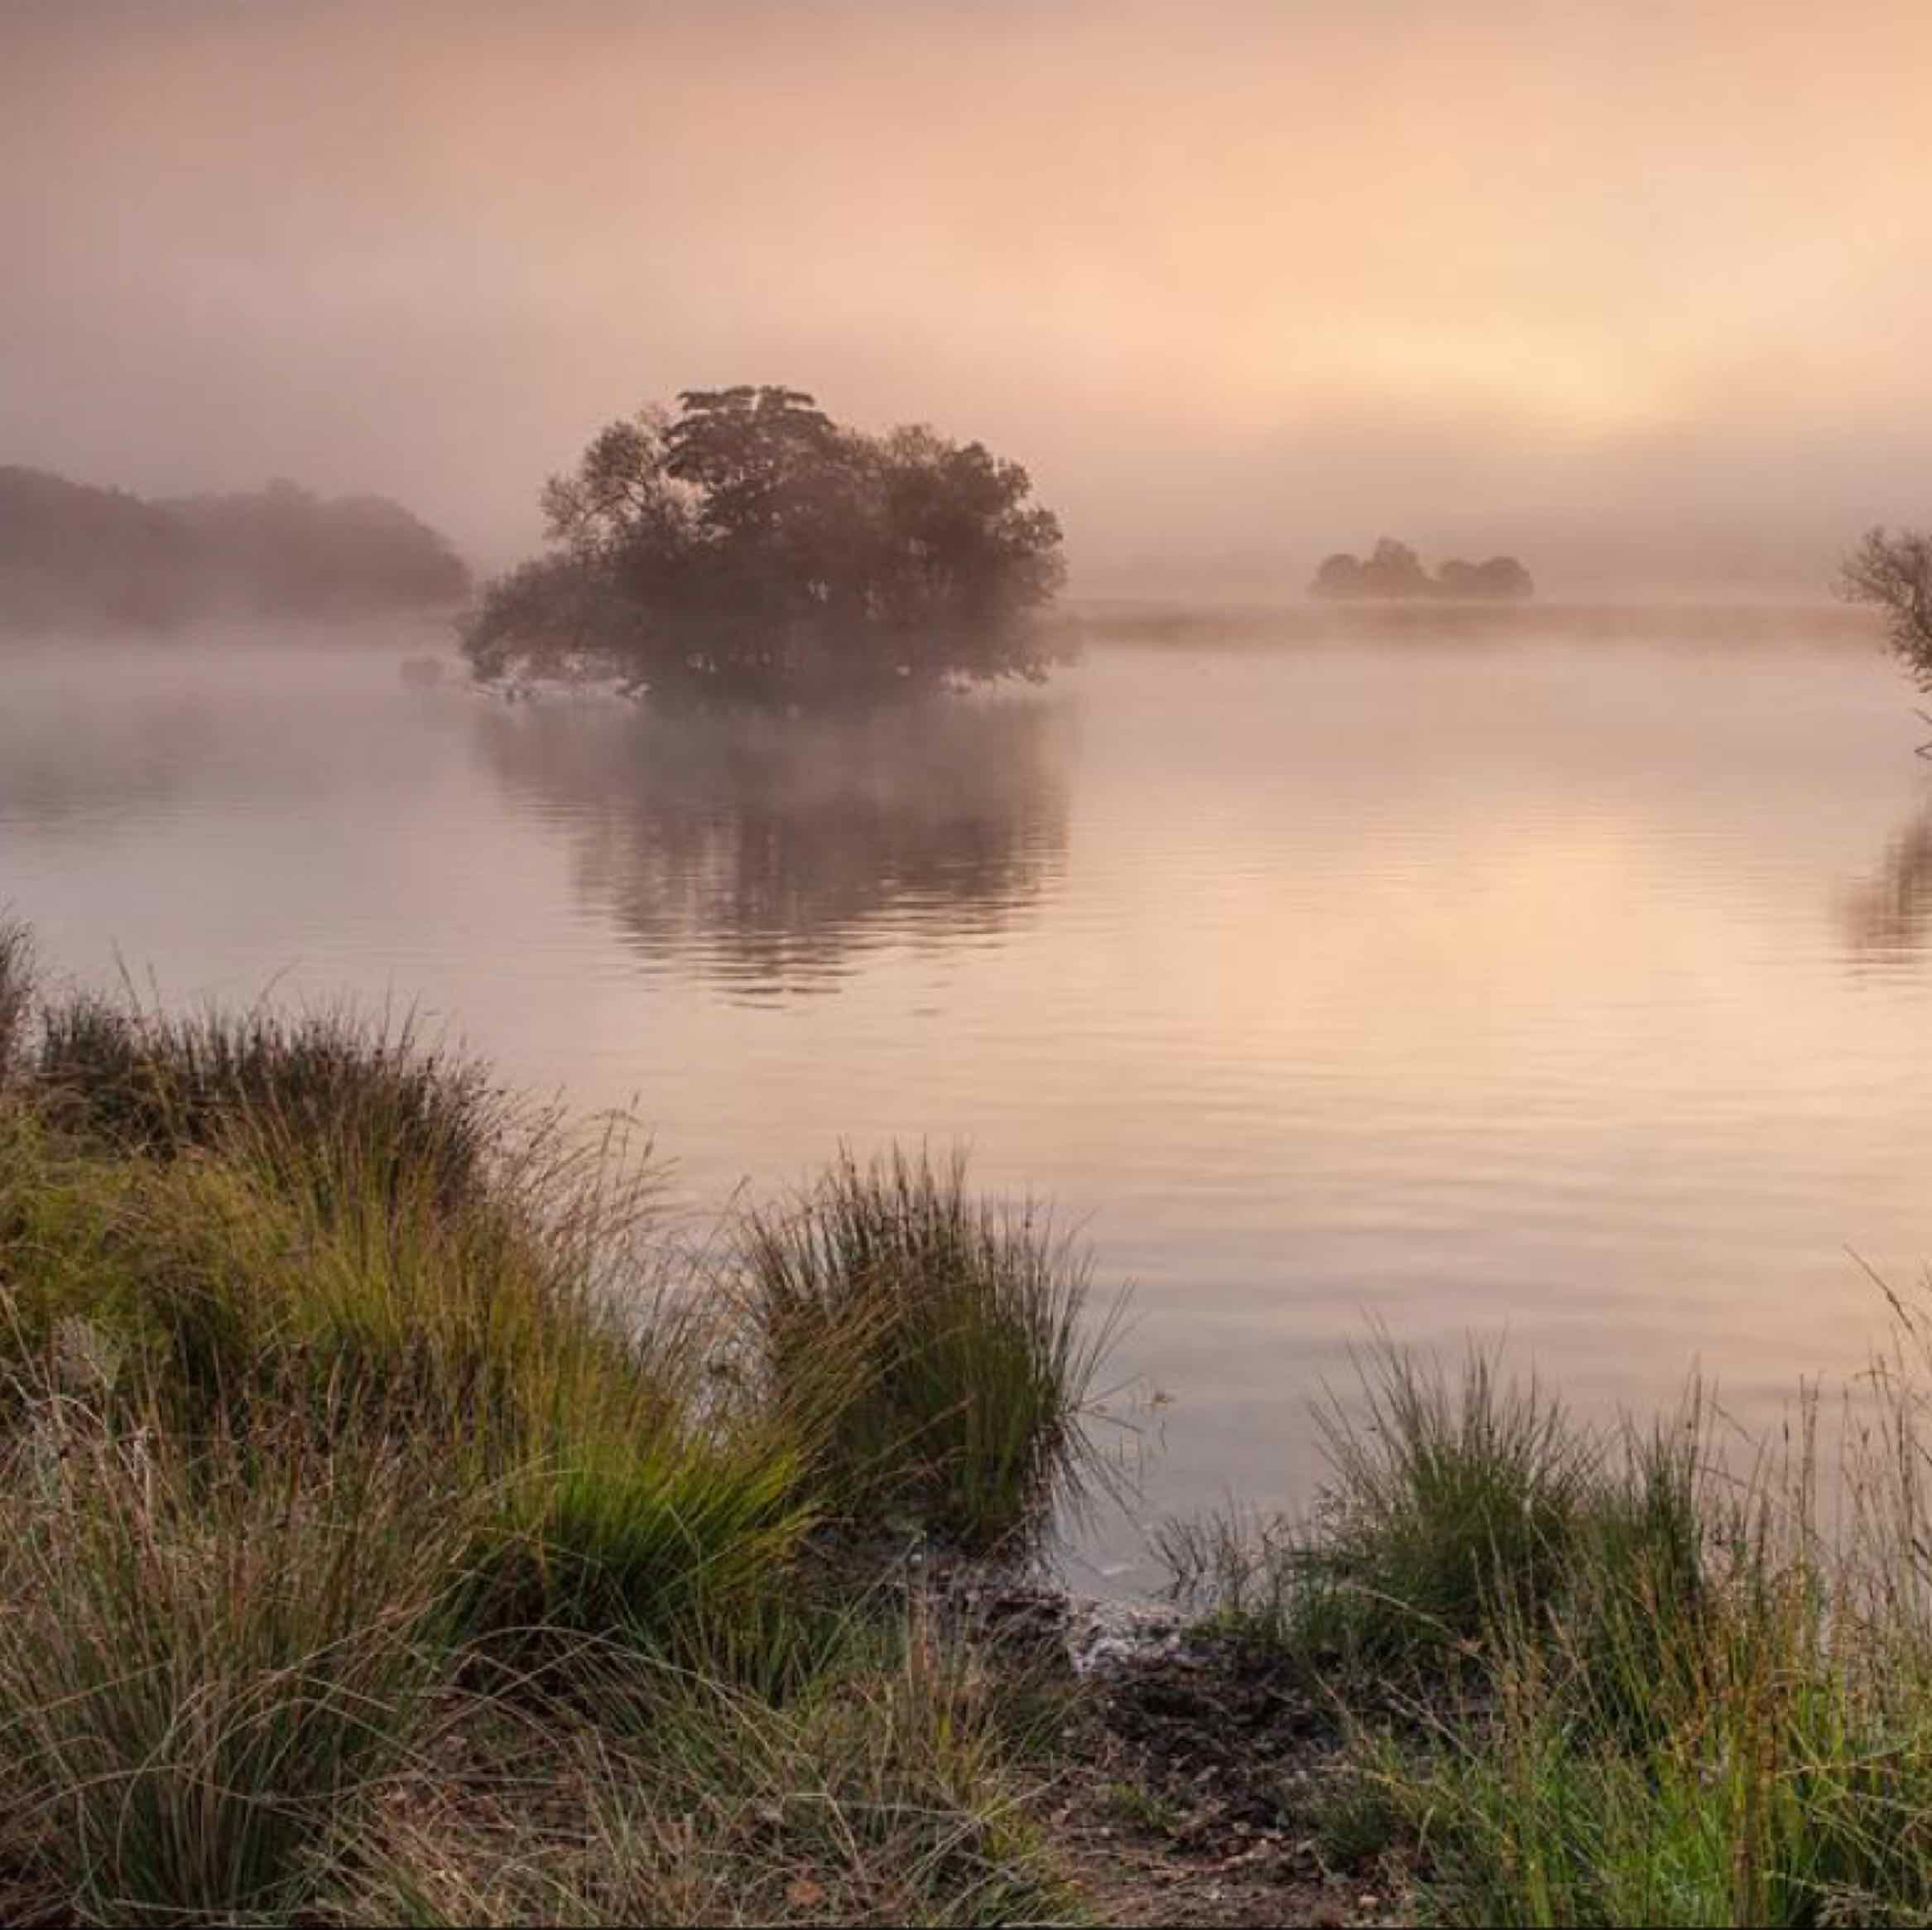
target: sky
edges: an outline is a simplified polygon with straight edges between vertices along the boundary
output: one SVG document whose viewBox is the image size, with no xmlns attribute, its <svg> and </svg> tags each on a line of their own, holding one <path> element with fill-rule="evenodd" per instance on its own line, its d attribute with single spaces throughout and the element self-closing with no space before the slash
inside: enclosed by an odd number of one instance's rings
<svg viewBox="0 0 1932 1930">
<path fill-rule="evenodd" d="M 1063 522 L 1077 592 L 1233 598 L 1296 593 L 1323 554 L 1396 534 L 1433 556 L 1514 551 L 1556 592 L 1829 594 L 1834 556 L 1867 523 L 1932 522 L 1932 7 L 1926 0 L 0 0 L 0 458 L 150 493 L 255 486 L 269 476 L 397 496 L 491 567 L 536 546 L 538 487 L 608 420 L 688 387 L 783 382 L 861 427 L 920 420 L 1021 460 Z"/>
</svg>

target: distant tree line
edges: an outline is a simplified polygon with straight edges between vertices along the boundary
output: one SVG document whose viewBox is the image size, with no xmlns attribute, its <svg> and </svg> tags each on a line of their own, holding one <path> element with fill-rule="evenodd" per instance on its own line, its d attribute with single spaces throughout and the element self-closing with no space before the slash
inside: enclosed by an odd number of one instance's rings
<svg viewBox="0 0 1932 1930">
<path fill-rule="evenodd" d="M 648 408 L 601 431 L 571 474 L 553 478 L 542 493 L 550 550 L 490 583 L 461 626 L 464 650 L 482 679 L 607 671 L 662 696 L 839 699 L 863 692 L 1044 676 L 1049 652 L 1036 617 L 1061 583 L 1060 529 L 1052 513 L 1032 503 L 1026 470 L 975 441 L 958 443 L 921 425 L 872 436 L 834 422 L 808 393 L 778 386 L 684 391 L 675 412 Z"/>
<path fill-rule="evenodd" d="M 214 614 L 335 618 L 451 604 L 468 593 L 469 571 L 445 539 L 397 503 L 373 494 L 326 500 L 281 480 L 255 493 L 155 499 L 76 484 L 46 471 L 0 466 L 0 631 L 22 632 L 85 626 L 165 629 Z"/>
<path fill-rule="evenodd" d="M 1444 561 L 1433 575 L 1425 569 L 1416 552 L 1404 543 L 1384 537 L 1366 561 L 1348 553 L 1332 554 L 1321 563 L 1309 594 L 1327 599 L 1377 598 L 1442 598 L 1494 600 L 1527 599 L 1535 593 L 1528 570 L 1513 556 L 1498 556 L 1478 564 L 1455 558 Z"/>
</svg>

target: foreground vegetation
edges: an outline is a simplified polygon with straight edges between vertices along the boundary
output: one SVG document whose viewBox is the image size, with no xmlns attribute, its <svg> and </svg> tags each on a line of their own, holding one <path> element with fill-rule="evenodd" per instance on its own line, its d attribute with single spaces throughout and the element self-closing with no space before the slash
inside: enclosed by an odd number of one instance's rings
<svg viewBox="0 0 1932 1930">
<path fill-rule="evenodd" d="M 1932 1569 L 1924 1383 L 1932 1335 L 1897 1303 L 1899 1345 L 1845 1427 L 1843 1481 L 1820 1503 L 1814 1403 L 1790 1437 L 1736 1467 L 1712 1407 L 1695 1399 L 1667 1426 L 1607 1439 L 1579 1426 L 1547 1393 L 1502 1379 L 1492 1359 L 1473 1355 L 1458 1381 L 1383 1346 L 1365 1364 L 1362 1401 L 1328 1413 L 1332 1481 L 1319 1518 L 1305 1528 L 1224 1518 L 1169 1530 L 1165 1550 L 1176 1581 L 1239 1651 L 1321 1684 L 1340 1738 L 1314 1810 L 1348 1855 L 1404 1869 L 1420 1912 L 1449 1924 L 1812 1924 L 1926 1922 L 1932 1915 Z"/>
<path fill-rule="evenodd" d="M 1329 1480 L 1310 1519 L 1178 1523 L 1161 1543 L 1192 1624 L 1179 1655 L 1151 1653 L 1075 1683 L 1059 1642 L 1011 1644 L 928 1580 L 953 1557 L 1013 1567 L 1103 1473 L 1088 1425 L 1109 1323 L 1089 1317 L 1084 1266 L 1038 1216 L 974 1200 L 957 1164 L 844 1161 L 799 1198 L 748 1210 L 699 1256 L 667 1239 L 650 1175 L 615 1129 L 589 1143 L 516 1104 L 473 1061 L 341 1015 L 175 1018 L 36 989 L 26 934 L 0 926 L 0 1916 L 21 1921 L 1227 1922 L 1414 1916 L 1445 1923 L 1818 1924 L 1932 1918 L 1932 1539 L 1923 1395 L 1931 1334 L 1900 1304 L 1896 1346 L 1849 1411 L 1842 1457 L 1814 1453 L 1814 1411 L 1770 1453 L 1747 1454 L 1701 1400 L 1652 1430 L 1601 1435 L 1479 1354 L 1457 1376 L 1380 1345 L 1326 1420 Z M 1843 1458 L 1826 1505 L 1814 1470 Z"/>
<path fill-rule="evenodd" d="M 910 1610 L 867 1526 L 988 1557 L 1022 1555 L 1077 1484 L 1089 1453 L 1081 1411 L 1095 1360 L 1077 1266 L 1036 1226 L 971 1200 L 959 1172 L 897 1157 L 756 1216 L 704 1266 L 674 1264 L 652 1213 L 649 1170 L 610 1134 L 587 1147 L 513 1105 L 473 1064 L 339 1016 L 170 1018 L 85 998 L 36 998 L 24 934 L 0 934 L 0 1915 L 14 1919 L 977 1921 L 1065 1913 L 1022 1813 L 1022 1760 L 1040 1700 L 1010 1673 L 997 1677 Z"/>
</svg>

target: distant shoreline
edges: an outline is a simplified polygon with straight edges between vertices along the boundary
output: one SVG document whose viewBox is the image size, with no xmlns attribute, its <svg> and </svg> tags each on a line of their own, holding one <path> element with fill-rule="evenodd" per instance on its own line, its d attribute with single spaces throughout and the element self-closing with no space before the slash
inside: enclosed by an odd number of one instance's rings
<svg viewBox="0 0 1932 1930">
<path fill-rule="evenodd" d="M 1498 636 L 1596 640 L 1665 640 L 1701 643 L 1757 643 L 1829 639 L 1882 641 L 1883 624 L 1869 611 L 1839 603 L 1569 603 L 1377 600 L 1207 604 L 1175 600 L 1083 599 L 1063 601 L 1055 619 L 1093 640 L 1180 645 L 1237 641 L 1255 643 L 1346 640 L 1365 638 L 1465 638 Z"/>
</svg>

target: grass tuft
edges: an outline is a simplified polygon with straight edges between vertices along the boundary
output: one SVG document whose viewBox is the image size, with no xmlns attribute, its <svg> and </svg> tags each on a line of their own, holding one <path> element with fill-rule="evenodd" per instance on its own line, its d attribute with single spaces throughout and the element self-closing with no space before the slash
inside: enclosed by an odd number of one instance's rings
<svg viewBox="0 0 1932 1930">
<path fill-rule="evenodd" d="M 420 1702 L 442 1672 L 447 1649 L 440 1610 L 456 1550 L 450 1517 L 416 1466 L 338 1452 L 320 1470 L 297 1447 L 276 1466 L 228 1437 L 192 1451 L 159 1426 L 110 1427 L 75 1396 L 50 1384 L 14 1443 L 0 1508 L 0 1744 L 9 1799 L 0 1842 L 53 1907 L 74 1908 L 93 1920 L 227 1919 L 298 1909 L 314 1894 L 343 1822 L 401 1762 Z"/>
<path fill-rule="evenodd" d="M 1362 1669 L 1438 1668 L 1475 1648 L 1501 1615 L 1540 1616 L 1562 1587 L 1573 1549 L 1594 1496 L 1602 1451 L 1543 1391 L 1504 1379 L 1495 1355 L 1472 1349 L 1454 1382 L 1439 1366 L 1383 1343 L 1361 1360 L 1358 1407 L 1331 1397 L 1317 1413 L 1329 1471 L 1311 1524 L 1225 1518 L 1166 1524 L 1156 1538 L 1178 1595 L 1209 1607 L 1228 1631 L 1328 1668 L 1338 1661 Z"/>
<path fill-rule="evenodd" d="M 377 1840 L 344 1913 L 358 1920 L 485 1923 L 756 1923 L 968 1925 L 1068 1920 L 1074 1911 L 1027 1816 L 1039 1790 L 1013 1762 L 1004 1684 L 964 1653 L 935 1647 L 904 1619 L 885 1626 L 854 1624 L 804 1691 L 781 1706 L 708 1677 L 607 1657 L 589 1720 L 581 1703 L 487 1704 L 471 1713 L 494 1732 L 478 1750 L 496 1769 L 491 1783 L 453 1802 L 446 1785 L 427 1785 Z"/>
<path fill-rule="evenodd" d="M 438 1200 L 449 1203 L 478 1190 L 516 1122 L 514 1109 L 478 1061 L 425 1044 L 413 1021 L 372 1023 L 346 1009 L 292 1017 L 271 1010 L 175 1015 L 89 993 L 74 993 L 41 1007 L 34 1071 L 44 1109 L 67 1131 L 125 1151 L 162 1157 L 218 1149 L 239 1124 L 294 1146 L 336 1150 L 400 1192 L 427 1180 Z"/>
<path fill-rule="evenodd" d="M 1425 1880 L 1420 1904 L 1436 1921 L 1465 1924 L 1925 1923 L 1932 1911 L 1932 1560 L 1927 1509 L 1932 1326 L 1895 1299 L 1900 1341 L 1868 1380 L 1836 1457 L 1844 1486 L 1828 1512 L 1816 1497 L 1816 1404 L 1804 1408 L 1785 1450 L 1733 1475 L 1718 1451 L 1713 1408 L 1699 1396 L 1658 1428 L 1603 1441 L 1474 1357 L 1455 1386 L 1387 1352 L 1372 1358 L 1359 1417 L 1330 1423 L 1331 1484 L 1311 1524 L 1214 1520 L 1170 1530 L 1165 1545 L 1176 1582 L 1232 1633 L 1289 1667 L 1324 1675 L 1344 1722 L 1367 1712 L 1377 1740 L 1354 1747 L 1343 1833 L 1353 1851 L 1397 1845 Z"/>
<path fill-rule="evenodd" d="M 1016 1552 L 1040 1533 L 1059 1509 L 1078 1506 L 1102 1472 L 1087 1426 L 1096 1374 L 1111 1337 L 1112 1320 L 1087 1323 L 1088 1267 L 1032 1209 L 1005 1210 L 968 1194 L 960 1158 L 941 1168 L 899 1151 L 864 1168 L 847 1155 L 789 1212 L 749 1212 L 742 1243 L 743 1299 L 763 1373 L 780 1405 L 803 1418 L 816 1444 L 814 1479 L 845 1514 L 904 1514 L 942 1540 L 969 1552 Z"/>
</svg>

